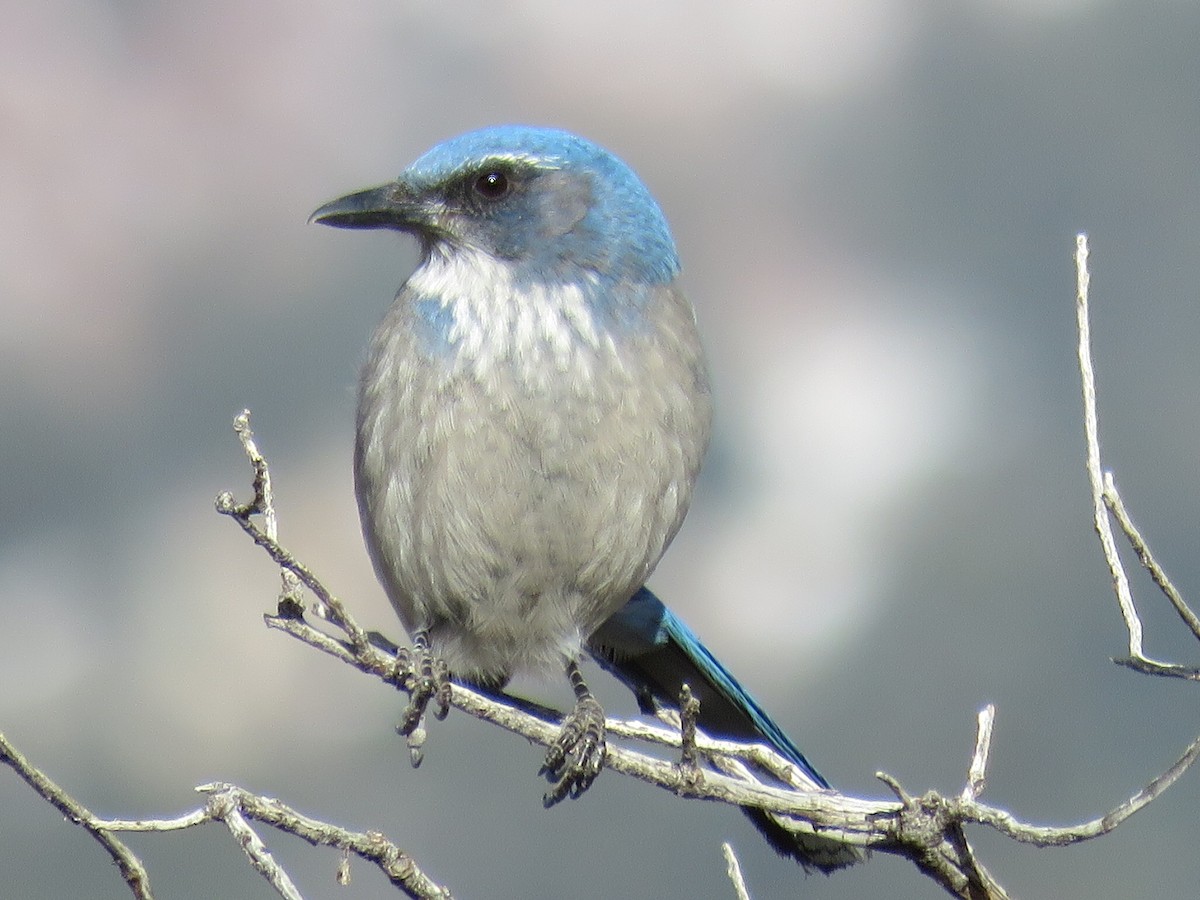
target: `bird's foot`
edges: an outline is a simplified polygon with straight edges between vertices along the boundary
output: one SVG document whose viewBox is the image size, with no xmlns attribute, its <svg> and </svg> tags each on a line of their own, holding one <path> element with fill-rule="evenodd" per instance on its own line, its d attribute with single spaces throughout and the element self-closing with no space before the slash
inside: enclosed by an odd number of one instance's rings
<svg viewBox="0 0 1200 900">
<path fill-rule="evenodd" d="M 396 654 L 397 684 L 409 693 L 410 699 L 396 731 L 406 738 L 413 767 L 418 767 L 423 759 L 423 746 L 427 735 L 424 725 L 425 713 L 431 701 L 435 703 L 434 716 L 441 721 L 449 712 L 451 687 L 448 668 L 444 660 L 433 654 L 425 632 L 418 632 L 414 637 L 414 647 L 400 649 Z"/>
<path fill-rule="evenodd" d="M 604 711 L 585 686 L 577 667 L 571 662 L 567 670 L 576 694 L 576 706 L 563 722 L 556 740 L 551 744 L 540 773 L 554 783 L 543 797 L 544 805 L 548 808 L 567 798 L 576 799 L 588 789 L 603 767 L 606 752 Z"/>
</svg>

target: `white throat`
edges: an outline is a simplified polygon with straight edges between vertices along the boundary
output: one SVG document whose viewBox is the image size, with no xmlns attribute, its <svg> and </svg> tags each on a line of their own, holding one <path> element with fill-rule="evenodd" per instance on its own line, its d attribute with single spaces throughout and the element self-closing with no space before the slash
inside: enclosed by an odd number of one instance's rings
<svg viewBox="0 0 1200 900">
<path fill-rule="evenodd" d="M 611 335 L 599 320 L 588 296 L 596 287 L 594 276 L 583 284 L 546 284 L 538 282 L 521 282 L 514 278 L 511 267 L 482 252 L 458 247 L 452 254 L 434 252 L 408 280 L 407 286 L 426 302 L 438 302 L 449 324 L 445 337 L 461 367 L 470 368 L 480 377 L 500 367 L 536 383 L 568 375 L 586 377 L 603 357 L 610 366 L 620 358 Z"/>
</svg>

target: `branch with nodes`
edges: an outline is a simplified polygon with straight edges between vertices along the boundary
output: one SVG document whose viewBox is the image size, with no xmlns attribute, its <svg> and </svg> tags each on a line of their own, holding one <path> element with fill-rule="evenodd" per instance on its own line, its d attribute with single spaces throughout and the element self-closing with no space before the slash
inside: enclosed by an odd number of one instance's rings
<svg viewBox="0 0 1200 900">
<path fill-rule="evenodd" d="M 115 835 L 136 832 L 169 832 L 189 829 L 211 822 L 222 822 L 255 868 L 285 900 L 302 900 L 302 895 L 286 871 L 278 864 L 250 822 L 258 822 L 299 837 L 311 844 L 338 848 L 344 853 L 337 869 L 337 882 L 349 885 L 351 853 L 377 866 L 394 886 L 415 900 L 451 900 L 451 893 L 428 877 L 408 854 L 378 832 L 355 833 L 305 816 L 277 800 L 257 795 L 231 784 L 214 783 L 197 786 L 196 791 L 208 796 L 202 807 L 171 819 L 116 820 L 97 817 L 34 766 L 0 733 L 0 761 L 9 766 L 41 796 L 58 809 L 68 819 L 86 830 L 109 852 L 136 900 L 153 900 L 148 874 L 139 858 Z"/>
<path fill-rule="evenodd" d="M 996 710 L 990 705 L 979 712 L 975 744 L 961 792 L 956 797 L 930 792 L 914 797 L 891 774 L 875 773 L 892 795 L 891 799 L 858 798 L 814 787 L 797 768 L 764 745 L 715 740 L 696 729 L 697 701 L 685 690 L 678 713 L 663 711 L 664 725 L 640 721 L 609 720 L 605 767 L 684 797 L 698 798 L 762 810 L 788 832 L 837 839 L 855 847 L 904 856 L 952 896 L 974 900 L 1002 900 L 1009 895 L 980 862 L 966 836 L 966 826 L 986 826 L 1016 841 L 1042 847 L 1070 845 L 1109 833 L 1169 788 L 1200 757 L 1200 737 L 1193 741 L 1172 766 L 1122 803 L 1098 818 L 1068 827 L 1037 826 L 979 800 L 985 786 Z M 411 898 L 449 898 L 448 891 L 428 878 L 411 858 L 377 832 L 355 833 L 304 816 L 278 802 L 225 784 L 201 785 L 206 804 L 182 817 L 164 820 L 124 821 L 99 819 L 34 768 L 0 735 L 0 762 L 10 766 L 41 796 L 90 833 L 109 851 L 136 898 L 151 897 L 144 865 L 115 835 L 132 831 L 175 831 L 211 821 L 224 822 L 252 863 L 283 898 L 301 896 L 250 825 L 252 820 L 343 851 L 338 877 L 347 877 L 350 854 L 370 861 Z M 253 498 L 241 504 L 227 491 L 216 497 L 216 511 L 233 519 L 279 567 L 282 580 L 276 612 L 263 617 L 266 625 L 410 694 L 416 681 L 412 654 L 362 629 L 345 605 L 280 542 L 269 466 L 255 443 L 247 410 L 235 418 L 234 427 L 253 469 Z M 1101 469 L 1095 382 L 1090 350 L 1086 235 L 1077 238 L 1077 309 L 1088 470 L 1094 504 L 1094 521 L 1129 636 L 1129 656 L 1114 662 L 1154 675 L 1200 679 L 1200 668 L 1156 661 L 1143 654 L 1141 624 L 1117 549 L 1112 519 L 1193 635 L 1200 639 L 1200 621 L 1166 576 L 1135 527 L 1116 490 L 1112 474 Z M 450 706 L 546 747 L 558 735 L 559 717 L 508 697 L 487 695 L 453 682 L 446 699 Z M 725 844 L 729 876 L 738 897 L 749 898 L 737 859 Z M 418 726 L 408 738 L 414 764 L 419 762 L 424 729 Z M 321 628 L 305 619 L 304 587 L 316 598 L 310 609 Z"/>
</svg>

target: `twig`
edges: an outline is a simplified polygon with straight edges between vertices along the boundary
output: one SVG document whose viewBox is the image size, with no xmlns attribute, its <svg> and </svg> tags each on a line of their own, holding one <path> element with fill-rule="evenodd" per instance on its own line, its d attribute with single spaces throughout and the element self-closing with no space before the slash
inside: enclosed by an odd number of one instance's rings
<svg viewBox="0 0 1200 900">
<path fill-rule="evenodd" d="M 729 842 L 724 842 L 721 847 L 727 866 L 727 874 L 733 886 L 736 900 L 751 900 L 749 892 L 736 854 Z"/>
<path fill-rule="evenodd" d="M 137 900 L 154 900 L 143 864 L 114 833 L 172 832 L 189 829 L 214 821 L 223 823 L 256 869 L 285 900 L 303 900 L 300 891 L 278 863 L 247 820 L 254 820 L 299 837 L 314 845 L 332 846 L 376 864 L 391 882 L 414 900 L 451 900 L 450 891 L 431 880 L 405 852 L 377 832 L 357 833 L 307 817 L 274 799 L 259 796 L 231 784 L 219 783 L 200 785 L 196 790 L 209 796 L 204 806 L 174 818 L 125 820 L 98 818 L 34 766 L 0 733 L 0 762 L 9 766 L 40 795 L 71 820 L 85 829 L 108 850 Z"/>
<path fill-rule="evenodd" d="M 253 486 L 255 494 L 251 507 L 263 516 L 263 532 L 272 541 L 278 541 L 278 522 L 270 473 L 265 459 L 257 447 L 250 424 L 250 411 L 245 409 L 233 420 L 233 427 L 254 470 Z M 295 573 L 282 567 L 280 572 L 282 584 L 280 602 L 291 602 L 302 608 L 299 580 Z"/>
<path fill-rule="evenodd" d="M 698 765 L 697 735 L 697 720 L 700 710 L 700 702 L 693 694 L 689 685 L 684 684 L 679 697 L 680 707 L 680 749 L 679 768 L 686 782 L 693 784 L 704 777 Z"/>
<path fill-rule="evenodd" d="M 962 795 L 962 799 L 970 801 L 976 800 L 986 785 L 986 773 L 990 752 L 991 741 L 995 717 L 995 706 L 989 703 L 977 715 L 977 732 L 975 749 L 968 772 L 967 782 Z"/>
<path fill-rule="evenodd" d="M 81 826 L 108 851 L 133 895 L 137 900 L 152 900 L 153 896 L 146 870 L 138 857 L 121 841 L 112 835 L 94 815 L 42 772 L 30 764 L 26 758 L 0 732 L 0 762 L 9 766 L 39 795 L 50 803 L 71 821 Z"/>
<path fill-rule="evenodd" d="M 1196 638 L 1200 640 L 1200 620 L 1183 598 L 1154 557 L 1148 545 L 1136 527 L 1121 498 L 1111 472 L 1106 472 L 1104 478 L 1104 499 L 1107 507 L 1113 514 L 1142 565 L 1148 572 L 1155 583 L 1169 600 L 1179 616 Z"/>
<path fill-rule="evenodd" d="M 1145 659 L 1142 649 L 1142 624 L 1135 607 L 1126 573 L 1120 560 L 1103 497 L 1104 492 L 1099 443 L 1095 377 L 1090 348 L 1089 300 L 1090 274 L 1087 264 L 1088 256 L 1087 235 L 1082 233 L 1077 236 L 1075 257 L 1077 281 L 1076 311 L 1078 335 L 1078 357 L 1082 383 L 1085 437 L 1087 450 L 1086 461 L 1093 501 L 1093 525 L 1099 537 L 1112 580 L 1118 603 L 1129 634 L 1129 656 Z"/>
<path fill-rule="evenodd" d="M 980 804 L 964 804 L 964 818 L 988 825 L 1015 840 L 1043 847 L 1069 845 L 1096 838 L 1110 832 L 1160 795 L 1188 770 L 1200 755 L 1200 737 L 1197 737 L 1175 763 L 1123 803 L 1098 818 L 1074 826 L 1060 827 L 1035 826 L 1020 822 L 1009 813 Z"/>
<path fill-rule="evenodd" d="M 257 821 L 301 838 L 314 845 L 331 846 L 356 855 L 377 865 L 392 883 L 417 900 L 448 900 L 451 896 L 448 890 L 429 879 L 409 856 L 377 832 L 358 833 L 310 818 L 274 799 L 263 797 L 227 783 L 212 783 L 198 786 L 196 791 L 210 795 L 203 807 L 173 819 L 149 820 L 92 820 L 99 829 L 118 832 L 165 832 L 187 829 L 213 820 L 224 823 L 256 868 L 284 898 L 299 898 L 301 894 L 250 826 L 247 819 Z"/>
<path fill-rule="evenodd" d="M 449 890 L 430 879 L 410 856 L 378 832 L 352 832 L 306 816 L 276 800 L 255 795 L 233 785 L 216 783 L 202 786 L 197 789 L 211 794 L 207 807 L 214 817 L 227 822 L 234 812 L 297 836 L 313 845 L 331 846 L 354 854 L 376 865 L 391 883 L 416 900 L 452 900 Z"/>
<path fill-rule="evenodd" d="M 265 459 L 258 449 L 250 427 L 250 410 L 244 410 L 234 418 L 233 426 L 254 469 L 254 498 L 246 504 L 237 504 L 230 491 L 220 492 L 215 501 L 216 512 L 233 518 L 256 543 L 265 550 L 283 571 L 283 589 L 280 600 L 281 610 L 286 608 L 291 615 L 299 608 L 290 575 L 310 589 L 323 607 L 321 615 L 345 631 L 355 646 L 366 646 L 368 642 L 366 632 L 353 622 L 342 603 L 302 564 L 279 544 L 269 469 Z M 255 515 L 262 515 L 264 523 L 261 528 L 254 520 Z"/>
<path fill-rule="evenodd" d="M 1081 376 L 1088 472 L 1093 502 L 1093 520 L 1111 576 L 1117 601 L 1129 635 L 1128 656 L 1113 661 L 1149 674 L 1200 680 L 1200 669 L 1166 663 L 1146 656 L 1143 650 L 1143 627 L 1133 599 L 1128 577 L 1119 557 L 1109 517 L 1110 509 L 1142 563 L 1196 637 L 1200 639 L 1200 622 L 1154 559 L 1120 499 L 1112 473 L 1102 469 L 1099 444 L 1095 378 L 1090 349 L 1088 244 L 1086 233 L 1076 237 L 1077 323 L 1079 336 L 1078 355 Z"/>
</svg>

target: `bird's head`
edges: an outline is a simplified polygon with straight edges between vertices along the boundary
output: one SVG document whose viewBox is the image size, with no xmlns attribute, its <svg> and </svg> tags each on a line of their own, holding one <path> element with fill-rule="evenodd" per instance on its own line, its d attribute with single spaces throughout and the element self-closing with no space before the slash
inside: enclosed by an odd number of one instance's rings
<svg viewBox="0 0 1200 900">
<path fill-rule="evenodd" d="M 497 126 L 471 132 L 439 144 L 411 164 L 395 181 L 332 201 L 315 211 L 310 220 L 342 228 L 391 228 L 411 233 L 421 241 L 423 254 L 481 252 L 529 277 L 545 282 L 571 282 L 583 278 L 620 279 L 646 285 L 666 284 L 676 276 L 679 266 L 674 243 L 660 207 L 630 168 L 603 148 L 565 131 L 523 126 Z"/>
</svg>

